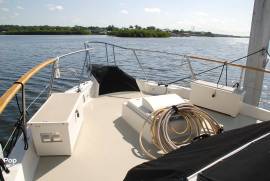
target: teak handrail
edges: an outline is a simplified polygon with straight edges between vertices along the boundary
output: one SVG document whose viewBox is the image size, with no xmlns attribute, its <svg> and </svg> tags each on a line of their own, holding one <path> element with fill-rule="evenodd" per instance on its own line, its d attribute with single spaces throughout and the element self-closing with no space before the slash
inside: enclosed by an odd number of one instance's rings
<svg viewBox="0 0 270 181">
<path fill-rule="evenodd" d="M 32 77 L 42 69 L 46 67 L 51 64 L 55 63 L 57 59 L 48 59 L 34 67 L 18 79 L 16 82 L 19 82 L 23 84 L 26 84 L 29 80 Z M 0 98 L 0 114 L 2 113 L 5 108 L 12 99 L 21 88 L 21 85 L 19 84 L 13 84 Z"/>
<path fill-rule="evenodd" d="M 266 73 L 270 73 L 270 70 L 266 69 L 259 68 L 247 66 L 242 65 L 238 64 L 231 63 L 227 61 L 217 60 L 204 57 L 197 56 L 191 55 L 187 57 L 189 57 L 189 58 L 198 60 L 202 60 L 210 62 L 218 63 L 227 65 L 235 67 L 247 69 L 255 71 L 265 72 Z"/>
</svg>

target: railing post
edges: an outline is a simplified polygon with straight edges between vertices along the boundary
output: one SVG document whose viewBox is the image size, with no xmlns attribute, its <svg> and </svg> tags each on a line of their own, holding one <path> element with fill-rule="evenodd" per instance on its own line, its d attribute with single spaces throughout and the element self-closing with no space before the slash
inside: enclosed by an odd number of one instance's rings
<svg viewBox="0 0 270 181">
<path fill-rule="evenodd" d="M 86 55 L 88 55 L 87 69 L 88 67 L 87 71 L 89 71 L 89 75 L 88 73 L 89 79 L 91 77 L 92 71 L 91 55 L 89 51 L 89 45 L 87 44 L 86 48 L 88 49 Z"/>
<path fill-rule="evenodd" d="M 22 86 L 22 104 L 23 118 L 23 129 L 26 129 L 26 108 L 25 93 L 25 89 L 23 83 Z M 26 135 L 25 135 L 27 139 L 27 132 L 25 132 Z"/>
<path fill-rule="evenodd" d="M 132 50 L 135 57 L 138 63 L 144 74 L 145 78 L 145 80 L 149 81 L 148 80 L 145 70 L 144 72 L 144 69 L 141 64 L 135 51 L 136 50 Z"/>
<path fill-rule="evenodd" d="M 112 48 L 113 50 L 113 54 L 114 62 L 115 66 L 117 66 L 116 61 L 115 52 L 115 48 L 114 44 Z"/>
<path fill-rule="evenodd" d="M 186 60 L 187 60 L 188 64 L 192 77 L 193 80 L 197 79 L 192 67 L 190 59 L 188 56 L 185 56 Z"/>
<path fill-rule="evenodd" d="M 106 53 L 107 65 L 109 65 L 108 51 L 107 44 L 106 42 L 105 45 Z"/>
<path fill-rule="evenodd" d="M 83 66 L 80 74 L 78 86 L 77 92 L 80 92 L 81 91 L 80 86 L 80 85 L 82 81 L 84 70 L 84 69 L 86 65 L 86 63 L 88 59 L 89 50 L 87 50 L 87 46 L 85 43 L 85 50 L 86 54 Z"/>
</svg>

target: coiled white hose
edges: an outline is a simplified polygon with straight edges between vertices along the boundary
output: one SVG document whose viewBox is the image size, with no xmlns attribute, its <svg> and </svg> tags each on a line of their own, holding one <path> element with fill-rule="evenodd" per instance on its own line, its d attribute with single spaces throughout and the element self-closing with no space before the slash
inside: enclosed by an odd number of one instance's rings
<svg viewBox="0 0 270 181">
<path fill-rule="evenodd" d="M 160 150 L 165 154 L 170 152 L 180 147 L 191 143 L 194 139 L 204 135 L 209 136 L 214 135 L 219 133 L 223 130 L 222 126 L 218 124 L 216 120 L 206 112 L 191 104 L 187 103 L 183 103 L 175 106 L 169 107 L 162 109 L 160 109 L 152 113 L 151 118 L 151 125 L 152 143 Z M 172 119 L 172 117 L 178 115 L 183 118 L 186 122 L 186 126 L 182 131 L 178 131 L 173 127 L 169 124 Z M 139 140 L 141 149 L 146 155 L 153 159 L 157 158 L 153 155 L 148 151 L 147 151 L 143 145 L 142 141 L 143 133 L 145 126 L 148 122 L 146 121 L 140 133 L 140 138 Z M 172 139 L 170 135 L 170 131 L 177 135 L 178 140 Z"/>
</svg>

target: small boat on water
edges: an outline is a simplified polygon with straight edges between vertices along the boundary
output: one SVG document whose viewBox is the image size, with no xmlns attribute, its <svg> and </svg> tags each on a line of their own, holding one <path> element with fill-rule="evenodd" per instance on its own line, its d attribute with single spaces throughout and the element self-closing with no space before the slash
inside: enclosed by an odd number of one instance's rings
<svg viewBox="0 0 270 181">
<path fill-rule="evenodd" d="M 106 42 L 89 41 L 84 43 L 83 49 L 48 59 L 34 67 L 18 79 L 0 98 L 0 114 L 4 111 L 13 99 L 16 99 L 20 115 L 8 140 L 1 148 L 0 161 L 0 180 L 28 180 L 114 180 L 136 181 L 190 180 L 198 181 L 223 180 L 270 180 L 268 169 L 270 138 L 270 111 L 257 106 L 256 101 L 253 97 L 258 98 L 257 91 L 251 96 L 253 90 L 246 83 L 253 84 L 249 80 L 257 76 L 270 73 L 265 67 L 255 66 L 248 60 L 256 59 L 265 61 L 269 55 L 265 46 L 258 45 L 257 41 L 251 42 L 248 55 L 234 60 L 222 60 L 192 55 L 125 47 Z M 189 75 L 167 83 L 151 80 L 145 69 L 146 65 L 140 61 L 139 52 L 153 55 L 181 58 L 182 65 L 188 67 Z M 74 86 L 61 92 L 54 91 L 54 86 L 61 76 L 62 60 L 79 53 L 84 56 L 79 78 Z M 29 80 L 48 67 L 51 71 L 49 83 L 32 102 L 27 105 L 26 87 Z M 143 78 L 136 78 L 124 70 L 118 62 L 117 50 L 128 52 L 137 65 Z M 238 68 L 241 73 L 238 81 L 232 85 L 227 85 L 228 67 Z M 198 75 L 221 68 L 220 74 L 215 82 L 200 80 Z M 196 61 L 218 65 L 199 72 L 194 71 L 191 64 Z M 27 109 L 35 104 L 38 99 L 45 94 L 45 90 L 48 95 L 45 101 L 31 117 Z M 251 40 L 255 40 L 260 29 L 258 22 L 258 13 L 254 13 L 253 21 L 257 28 L 253 27 Z M 256 0 L 254 11 L 261 10 L 262 14 L 270 8 L 270 1 L 266 2 L 268 6 Z M 97 46 L 104 48 L 105 61 L 95 61 L 95 51 L 100 51 Z M 246 65 L 237 64 L 238 60 L 248 59 Z M 188 79 L 185 85 L 175 84 Z M 221 85 L 221 79 L 225 74 L 225 83 Z M 263 26 L 266 19 L 261 17 Z"/>
</svg>

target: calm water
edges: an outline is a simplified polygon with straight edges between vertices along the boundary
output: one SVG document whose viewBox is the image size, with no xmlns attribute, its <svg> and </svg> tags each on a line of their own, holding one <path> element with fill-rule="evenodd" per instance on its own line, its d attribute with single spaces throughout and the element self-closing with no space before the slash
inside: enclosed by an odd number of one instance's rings
<svg viewBox="0 0 270 181">
<path fill-rule="evenodd" d="M 119 38 L 103 36 L 0 36 L 0 96 L 24 73 L 35 65 L 50 57 L 54 57 L 68 52 L 83 48 L 83 42 L 91 40 L 96 41 L 104 41 L 133 48 L 139 48 L 157 50 L 186 54 L 193 54 L 205 56 L 222 58 L 231 60 L 247 55 L 248 39 L 244 38 L 209 38 L 205 37 L 151 38 L 144 39 L 138 38 Z M 138 56 L 142 63 L 149 78 L 155 80 L 163 82 L 169 82 L 190 74 L 186 66 L 180 66 L 184 62 L 178 57 L 167 56 L 155 54 L 146 54 L 142 52 L 138 52 Z M 84 58 L 84 54 L 70 56 L 61 62 L 60 67 L 69 67 L 61 69 L 62 76 L 60 80 L 56 81 L 54 88 L 56 92 L 73 86 L 77 79 L 80 67 Z M 116 59 L 119 66 L 132 75 L 140 78 L 144 77 L 136 62 L 131 52 L 116 50 Z M 2 141 L 6 139 L 18 115 L 15 100 L 12 103 L 0 118 L 0 135 Z M 28 83 L 26 91 L 28 100 L 28 105 L 46 84 L 48 82 L 50 69 L 49 68 L 44 70 Z M 96 46 L 91 54 L 93 61 L 100 63 L 106 61 L 104 47 Z M 230 85 L 239 80 L 241 70 L 230 68 L 228 70 L 228 83 Z M 216 82 L 220 73 L 221 69 L 219 69 L 200 76 L 199 78 L 214 82 Z M 192 63 L 195 73 L 217 65 L 211 65 L 204 63 L 195 62 Z M 262 96 L 266 102 L 269 95 L 269 91 L 268 87 L 270 78 L 268 74 L 265 79 L 264 91 Z M 44 95 L 42 100 L 29 110 L 29 118 L 42 103 L 45 99 L 46 95 Z M 269 107 L 269 102 L 260 104 L 263 107 Z M 109 60 L 112 61 L 112 56 L 110 48 L 109 51 Z M 245 64 L 245 60 L 237 63 Z M 179 84 L 187 84 L 187 82 L 179 82 Z M 224 82 L 224 76 L 221 81 Z"/>
</svg>

